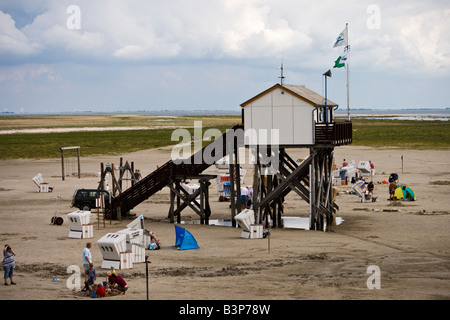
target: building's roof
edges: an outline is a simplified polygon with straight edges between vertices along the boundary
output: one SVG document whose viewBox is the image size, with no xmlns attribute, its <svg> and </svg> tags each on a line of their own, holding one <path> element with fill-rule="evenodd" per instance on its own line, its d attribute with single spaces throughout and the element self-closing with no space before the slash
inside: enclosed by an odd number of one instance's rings
<svg viewBox="0 0 450 320">
<path fill-rule="evenodd" d="M 275 89 L 280 88 L 301 99 L 315 106 L 320 106 L 325 105 L 325 97 L 324 97 L 309 89 L 304 86 L 294 85 L 287 85 L 275 84 L 275 85 L 252 98 L 241 104 L 241 107 L 245 107 L 248 104 L 254 101 Z M 331 106 L 335 106 L 339 105 L 327 98 L 327 105 Z"/>
</svg>

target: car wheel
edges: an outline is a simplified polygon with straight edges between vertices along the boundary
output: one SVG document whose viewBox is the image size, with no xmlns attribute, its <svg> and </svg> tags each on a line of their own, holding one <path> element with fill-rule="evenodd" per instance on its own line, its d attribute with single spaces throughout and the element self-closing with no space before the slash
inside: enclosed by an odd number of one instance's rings
<svg viewBox="0 0 450 320">
<path fill-rule="evenodd" d="M 86 211 L 91 211 L 91 207 L 89 205 L 85 204 L 84 203 L 81 207 L 81 210 Z"/>
</svg>

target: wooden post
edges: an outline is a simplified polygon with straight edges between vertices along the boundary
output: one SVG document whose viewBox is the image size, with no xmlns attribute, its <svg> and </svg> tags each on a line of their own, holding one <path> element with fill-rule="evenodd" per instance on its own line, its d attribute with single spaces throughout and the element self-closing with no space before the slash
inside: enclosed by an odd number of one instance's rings
<svg viewBox="0 0 450 320">
<path fill-rule="evenodd" d="M 176 208 L 178 213 L 177 218 L 177 223 L 181 223 L 181 211 L 178 211 L 179 208 L 180 210 L 180 204 L 181 200 L 180 197 L 177 196 L 177 206 Z M 176 180 L 175 184 L 175 188 L 178 192 L 179 193 L 181 189 L 180 181 L 178 180 Z"/>
<path fill-rule="evenodd" d="M 234 144 L 235 162 L 236 162 L 235 166 L 236 170 L 235 174 L 236 184 L 236 192 L 237 208 L 239 214 L 242 210 L 241 193 L 240 172 L 239 149 L 237 141 L 237 137 L 235 137 L 234 140 Z"/>
<path fill-rule="evenodd" d="M 78 170 L 78 179 L 82 178 L 81 177 L 81 173 L 80 160 L 80 149 L 78 146 L 77 150 L 77 154 Z"/>
<path fill-rule="evenodd" d="M 327 169 L 326 173 L 327 191 L 327 197 L 325 203 L 325 205 L 328 211 L 327 216 L 327 227 L 333 225 L 333 197 L 332 178 L 333 156 L 333 152 L 331 149 L 327 154 L 327 160 L 328 162 L 326 167 Z"/>
<path fill-rule="evenodd" d="M 123 165 L 123 159 L 124 158 L 120 157 L 120 176 L 119 185 L 121 190 L 123 190 L 122 177 L 124 172 Z"/>
<path fill-rule="evenodd" d="M 211 214 L 211 210 L 209 202 L 209 187 L 211 183 L 209 181 L 205 181 L 206 186 L 205 191 L 205 200 L 206 218 L 206 224 L 209 225 L 209 218 Z"/>
<path fill-rule="evenodd" d="M 116 191 L 115 179 L 114 170 L 114 163 L 111 163 L 111 175 L 112 189 L 112 193 L 115 197 Z"/>
<path fill-rule="evenodd" d="M 148 261 L 148 255 L 145 256 L 146 270 L 146 296 L 148 301 L 149 299 L 149 283 L 148 279 L 149 281 L 148 268 L 148 263 L 150 263 L 150 261 Z"/>
<path fill-rule="evenodd" d="M 98 198 L 96 199 L 97 203 L 96 202 L 97 210 L 97 215 L 98 225 L 98 229 L 100 229 L 100 205 L 99 201 L 100 203 L 100 198 Z"/>
<path fill-rule="evenodd" d="M 102 192 L 101 195 L 101 203 L 103 214 L 103 226 L 105 229 L 105 210 L 106 212 L 104 197 Z"/>
<path fill-rule="evenodd" d="M 175 194 L 171 188 L 170 191 L 170 201 L 169 218 L 170 222 L 173 223 L 174 221 L 174 206 Z M 172 186 L 173 186 L 173 181 L 171 181 L 169 185 Z"/>
<path fill-rule="evenodd" d="M 200 181 L 200 187 L 199 185 L 200 191 L 200 222 L 201 224 L 205 224 L 205 219 L 204 202 L 204 186 L 203 182 Z"/>
<path fill-rule="evenodd" d="M 403 162 L 404 158 L 402 154 L 401 158 L 402 166 L 402 175 L 404 171 L 404 169 Z"/>
<path fill-rule="evenodd" d="M 134 161 L 132 161 L 131 164 L 131 177 L 130 175 L 131 181 L 131 186 L 134 186 L 135 182 L 134 175 L 135 171 L 134 166 Z"/>
<path fill-rule="evenodd" d="M 256 223 L 259 224 L 260 223 L 259 208 L 258 204 L 259 186 L 259 157 L 258 146 L 256 146 L 255 162 L 254 166 L 253 185 L 253 190 L 252 209 L 254 210 L 255 218 Z"/>
<path fill-rule="evenodd" d="M 310 230 L 313 230 L 315 227 L 315 182 L 314 176 L 315 166 L 315 159 L 313 158 L 309 166 L 310 167 L 309 178 L 309 188 L 310 194 L 309 198 L 310 204 Z M 312 154 L 312 148 L 309 153 Z"/>
<path fill-rule="evenodd" d="M 62 148 L 60 148 L 61 152 L 61 157 L 62 173 L 62 180 L 65 180 L 65 175 L 64 160 L 64 149 Z"/>
<path fill-rule="evenodd" d="M 109 199 L 110 215 L 110 226 L 112 223 L 112 219 L 113 213 L 111 194 L 109 195 Z"/>
<path fill-rule="evenodd" d="M 104 164 L 102 163 L 100 164 L 101 168 L 101 173 L 99 187 L 100 189 L 104 190 L 104 179 L 105 175 L 104 170 Z"/>
<path fill-rule="evenodd" d="M 283 209 L 284 203 L 283 205 L 284 199 L 279 198 L 281 199 L 278 200 L 278 209 L 276 213 L 277 217 L 276 216 L 277 224 L 280 227 L 282 227 L 282 217 Z M 285 150 L 284 148 L 280 148 L 279 153 L 279 171 L 284 169 L 285 155 Z M 280 182 L 278 177 L 278 176 L 275 176 L 276 182 L 276 188 L 281 181 Z"/>
<path fill-rule="evenodd" d="M 234 141 L 232 142 L 228 142 L 229 144 L 230 148 L 229 153 L 229 165 L 230 185 L 230 191 L 231 211 L 231 216 L 232 226 L 234 227 L 236 226 L 236 222 L 234 218 L 236 214 L 235 209 L 235 177 L 234 179 L 235 174 L 233 156 L 234 152 L 233 151 L 234 148 L 231 147 L 232 146 L 234 145 Z"/>
</svg>

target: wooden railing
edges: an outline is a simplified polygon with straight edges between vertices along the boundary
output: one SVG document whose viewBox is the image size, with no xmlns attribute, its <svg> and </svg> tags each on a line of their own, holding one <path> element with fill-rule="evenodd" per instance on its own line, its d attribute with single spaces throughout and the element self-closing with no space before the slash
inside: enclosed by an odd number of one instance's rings
<svg viewBox="0 0 450 320">
<path fill-rule="evenodd" d="M 343 145 L 347 145 L 352 143 L 352 122 L 347 121 L 343 122 L 323 123 L 315 123 L 315 144 L 326 143 L 330 143 L 336 146 Z"/>
</svg>

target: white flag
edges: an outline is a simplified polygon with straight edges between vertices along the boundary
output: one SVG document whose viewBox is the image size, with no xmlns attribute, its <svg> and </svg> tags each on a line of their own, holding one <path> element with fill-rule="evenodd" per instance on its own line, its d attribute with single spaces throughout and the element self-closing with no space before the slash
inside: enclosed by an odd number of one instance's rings
<svg viewBox="0 0 450 320">
<path fill-rule="evenodd" d="M 337 38 L 335 43 L 333 47 L 337 47 L 345 44 L 347 40 L 347 28 L 345 28 L 339 35 Z"/>
<path fill-rule="evenodd" d="M 346 46 L 344 49 L 344 50 L 341 60 L 342 63 L 348 63 L 349 56 L 349 52 L 350 46 Z"/>
<path fill-rule="evenodd" d="M 349 46 L 346 46 L 342 55 L 338 57 L 338 59 L 334 62 L 335 64 L 333 68 L 341 68 L 348 64 L 349 52 Z"/>
</svg>

